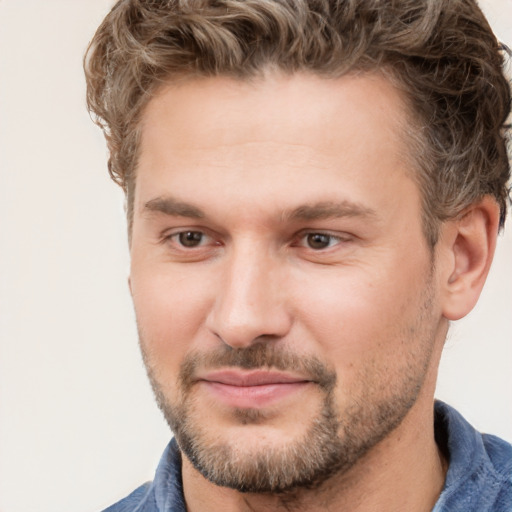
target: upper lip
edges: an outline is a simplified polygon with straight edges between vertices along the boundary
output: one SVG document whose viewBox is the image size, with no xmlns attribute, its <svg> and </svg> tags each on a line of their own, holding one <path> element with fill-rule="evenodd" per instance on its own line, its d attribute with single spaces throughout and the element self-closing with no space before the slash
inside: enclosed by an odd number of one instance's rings
<svg viewBox="0 0 512 512">
<path fill-rule="evenodd" d="M 230 370 L 219 370 L 206 373 L 198 377 L 198 381 L 206 381 L 219 383 L 227 385 L 245 387 L 265 385 L 276 384 L 284 384 L 304 382 L 309 382 L 310 379 L 282 372 L 259 370 L 252 371 Z"/>
</svg>

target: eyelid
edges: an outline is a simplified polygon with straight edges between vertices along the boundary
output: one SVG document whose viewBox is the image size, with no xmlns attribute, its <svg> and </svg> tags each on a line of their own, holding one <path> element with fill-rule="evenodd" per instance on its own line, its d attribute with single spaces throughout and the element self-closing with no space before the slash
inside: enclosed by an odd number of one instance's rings
<svg viewBox="0 0 512 512">
<path fill-rule="evenodd" d="M 309 229 L 300 231 L 295 238 L 295 244 L 300 246 L 311 250 L 315 252 L 326 251 L 344 242 L 350 242 L 354 237 L 347 233 L 334 232 L 329 230 L 313 229 Z M 308 247 L 305 243 L 301 243 L 310 235 L 320 235 L 329 237 L 337 242 L 336 244 L 329 246 L 323 249 L 315 249 Z"/>
<path fill-rule="evenodd" d="M 220 235 L 208 229 L 201 226 L 180 226 L 163 230 L 159 237 L 159 243 L 165 244 L 170 242 L 179 250 L 183 250 L 189 252 L 215 246 L 223 245 Z M 291 245 L 297 247 L 309 250 L 316 253 L 325 252 L 335 248 L 341 244 L 351 242 L 355 237 L 349 233 L 343 232 L 332 231 L 328 229 L 304 229 L 295 234 L 292 238 Z M 187 247 L 179 243 L 177 239 L 179 235 L 188 232 L 194 232 L 201 233 L 205 239 L 197 247 Z M 329 237 L 334 243 L 324 248 L 316 249 L 308 246 L 305 239 L 310 235 L 316 234 Z"/>
<path fill-rule="evenodd" d="M 194 226 L 192 227 L 181 226 L 178 228 L 174 228 L 163 231 L 159 238 L 161 243 L 165 244 L 171 242 L 175 244 L 179 248 L 187 251 L 191 251 L 195 249 L 201 249 L 208 245 L 208 242 L 201 241 L 201 244 L 195 247 L 187 247 L 180 244 L 177 239 L 181 234 L 189 232 L 193 232 L 200 233 L 208 240 L 215 240 L 215 237 L 207 230 L 201 227 Z"/>
</svg>

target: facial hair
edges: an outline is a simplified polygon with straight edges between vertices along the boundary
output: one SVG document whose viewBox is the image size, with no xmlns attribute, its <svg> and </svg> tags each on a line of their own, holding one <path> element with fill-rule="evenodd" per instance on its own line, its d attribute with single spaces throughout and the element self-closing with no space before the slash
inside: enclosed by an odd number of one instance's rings
<svg viewBox="0 0 512 512">
<path fill-rule="evenodd" d="M 332 369 L 315 357 L 300 356 L 283 349 L 273 340 L 260 339 L 248 348 L 236 349 L 223 345 L 213 352 L 189 353 L 181 364 L 178 380 L 178 400 L 172 403 L 168 400 L 168 394 L 157 377 L 157 372 L 141 336 L 141 349 L 156 400 L 177 440 L 180 449 L 199 473 L 214 484 L 243 492 L 265 494 L 285 494 L 301 489 L 314 489 L 334 476 L 346 474 L 361 458 L 399 425 L 417 400 L 429 367 L 435 335 L 435 328 L 432 313 L 432 289 L 428 284 L 419 316 L 399 334 L 408 353 L 400 370 L 389 383 L 385 368 L 380 368 L 378 360 L 359 371 L 358 380 L 362 384 L 340 410 L 335 401 L 335 388 L 343 383 Z M 199 408 L 194 396 L 197 369 L 212 370 L 222 368 L 239 368 L 247 370 L 267 369 L 298 373 L 316 384 L 322 396 L 316 415 L 308 421 L 305 417 L 305 428 L 303 434 L 277 446 L 262 446 L 257 450 L 249 450 L 234 439 L 211 436 L 205 415 L 209 412 Z M 267 418 L 265 412 L 257 409 L 234 409 L 232 419 L 240 425 L 253 425 L 264 424 Z"/>
</svg>

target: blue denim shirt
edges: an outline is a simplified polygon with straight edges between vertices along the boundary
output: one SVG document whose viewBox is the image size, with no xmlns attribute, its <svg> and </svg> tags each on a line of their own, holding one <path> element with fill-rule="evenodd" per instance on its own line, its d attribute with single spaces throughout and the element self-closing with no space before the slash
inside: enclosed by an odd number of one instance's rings
<svg viewBox="0 0 512 512">
<path fill-rule="evenodd" d="M 435 429 L 436 441 L 449 460 L 449 468 L 443 490 L 432 512 L 512 512 L 512 445 L 494 436 L 479 433 L 456 411 L 442 402 L 435 402 Z M 154 481 L 143 485 L 123 500 L 108 508 L 103 512 L 186 512 L 183 494 L 181 471 L 181 455 L 174 438 L 167 447 L 162 457 L 156 472 Z"/>
</svg>

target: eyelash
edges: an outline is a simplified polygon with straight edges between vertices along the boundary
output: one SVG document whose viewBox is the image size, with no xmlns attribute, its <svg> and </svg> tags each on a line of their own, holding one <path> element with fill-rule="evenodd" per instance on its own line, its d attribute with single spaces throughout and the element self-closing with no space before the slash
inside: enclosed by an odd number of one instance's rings
<svg viewBox="0 0 512 512">
<path fill-rule="evenodd" d="M 335 235 L 331 233 L 319 231 L 311 231 L 309 232 L 301 233 L 298 239 L 297 245 L 305 247 L 314 251 L 318 252 L 329 249 L 340 243 L 348 241 L 348 238 L 344 238 L 338 235 Z M 317 238 L 316 242 L 327 242 L 327 247 L 317 247 L 315 248 L 308 244 L 309 243 L 313 242 L 313 237 Z M 300 244 L 303 240 L 305 244 Z M 332 245 L 331 242 L 336 242 Z"/>
<path fill-rule="evenodd" d="M 347 242 L 351 239 L 348 236 L 344 237 L 330 233 L 321 231 L 310 231 L 300 233 L 294 240 L 291 246 L 298 247 L 303 247 L 311 250 L 315 252 L 319 252 L 330 249 L 340 243 Z M 178 245 L 180 249 L 187 251 L 189 250 L 200 249 L 205 246 L 204 239 L 207 238 L 215 239 L 200 229 L 190 229 L 169 234 L 163 237 L 163 242 L 172 242 Z M 182 238 L 188 235 L 200 235 L 199 245 L 187 246 Z M 317 238 L 315 243 L 326 243 L 326 247 L 312 247 L 308 244 L 314 241 L 313 237 Z M 218 241 L 213 245 L 221 245 Z"/>
<path fill-rule="evenodd" d="M 181 248 L 185 248 L 185 250 L 190 249 L 190 250 L 204 246 L 203 239 L 207 237 L 214 239 L 203 231 L 195 229 L 191 229 L 189 230 L 184 230 L 177 232 L 169 234 L 163 237 L 163 242 L 173 242 L 180 246 Z M 198 246 L 186 246 L 180 238 L 187 235 L 201 235 L 201 240 Z"/>
</svg>

